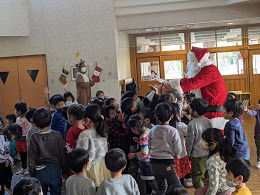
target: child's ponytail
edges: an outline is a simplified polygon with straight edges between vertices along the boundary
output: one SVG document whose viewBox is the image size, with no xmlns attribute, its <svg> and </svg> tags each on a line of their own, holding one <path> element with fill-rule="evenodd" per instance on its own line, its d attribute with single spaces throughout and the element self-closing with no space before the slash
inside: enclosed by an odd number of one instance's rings
<svg viewBox="0 0 260 195">
<path fill-rule="evenodd" d="M 96 126 L 96 130 L 98 134 L 102 137 L 107 137 L 108 131 L 108 127 L 103 118 L 102 117 L 101 113 L 102 113 L 100 106 L 96 104 L 90 104 L 85 107 L 85 114 L 84 118 L 88 118 L 91 119 Z"/>
</svg>

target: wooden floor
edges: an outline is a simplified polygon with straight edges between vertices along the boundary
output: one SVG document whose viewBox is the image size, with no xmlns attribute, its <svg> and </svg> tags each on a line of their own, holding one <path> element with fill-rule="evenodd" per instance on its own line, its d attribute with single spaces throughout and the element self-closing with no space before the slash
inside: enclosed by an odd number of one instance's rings
<svg viewBox="0 0 260 195">
<path fill-rule="evenodd" d="M 256 168 L 256 148 L 254 138 L 254 131 L 255 121 L 255 117 L 251 117 L 245 114 L 243 114 L 243 117 L 244 121 L 242 125 L 246 135 L 250 149 L 250 162 L 252 166 L 252 171 L 250 179 L 247 183 L 247 185 L 251 191 L 253 195 L 260 195 L 260 169 Z M 194 194 L 194 188 L 187 188 L 187 190 L 191 195 Z M 252 108 L 251 108 L 249 109 L 254 109 Z"/>
</svg>

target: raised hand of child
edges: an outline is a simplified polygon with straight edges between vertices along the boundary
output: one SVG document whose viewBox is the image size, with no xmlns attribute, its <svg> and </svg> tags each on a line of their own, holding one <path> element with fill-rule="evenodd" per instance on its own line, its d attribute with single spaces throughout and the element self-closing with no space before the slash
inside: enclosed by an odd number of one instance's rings
<svg viewBox="0 0 260 195">
<path fill-rule="evenodd" d="M 164 87 L 168 90 L 166 91 L 172 91 L 172 87 L 171 87 L 169 82 L 168 81 L 164 81 L 166 82 L 163 82 Z"/>
<path fill-rule="evenodd" d="M 248 110 L 247 105 L 244 106 L 244 111 L 247 112 Z"/>
<path fill-rule="evenodd" d="M 135 153 L 129 153 L 128 156 L 129 160 L 136 158 L 135 157 Z"/>
</svg>

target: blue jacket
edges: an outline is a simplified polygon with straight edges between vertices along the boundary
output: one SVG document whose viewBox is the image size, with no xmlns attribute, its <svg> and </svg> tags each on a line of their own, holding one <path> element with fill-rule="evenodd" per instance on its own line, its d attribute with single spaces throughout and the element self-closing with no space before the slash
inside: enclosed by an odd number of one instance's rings
<svg viewBox="0 0 260 195">
<path fill-rule="evenodd" d="M 57 111 L 56 111 L 53 116 L 52 122 L 51 125 L 51 129 L 57 131 L 59 131 L 61 134 L 64 140 L 66 139 L 66 134 L 64 130 L 65 125 L 67 121 L 66 120 L 62 115 L 62 113 L 61 113 Z"/>
<path fill-rule="evenodd" d="M 239 120 L 237 119 L 233 119 L 226 123 L 224 130 L 224 135 L 230 139 L 232 144 L 232 149 L 233 153 L 236 157 L 240 157 L 249 160 L 250 156 L 250 150 L 248 146 L 248 142 L 246 136 L 244 132 L 241 124 Z"/>
</svg>

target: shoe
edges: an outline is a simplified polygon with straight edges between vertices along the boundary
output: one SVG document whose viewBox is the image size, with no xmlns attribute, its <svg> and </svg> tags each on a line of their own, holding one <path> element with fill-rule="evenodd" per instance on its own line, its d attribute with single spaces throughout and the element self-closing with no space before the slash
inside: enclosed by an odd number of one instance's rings
<svg viewBox="0 0 260 195">
<path fill-rule="evenodd" d="M 256 167 L 259 169 L 260 169 L 260 161 L 257 161 Z"/>
<path fill-rule="evenodd" d="M 186 187 L 193 187 L 192 179 L 190 178 L 188 179 L 186 179 L 185 182 Z"/>
<path fill-rule="evenodd" d="M 25 171 L 24 175 L 29 175 L 29 171 L 27 169 L 26 172 Z"/>
<path fill-rule="evenodd" d="M 16 172 L 17 175 L 22 174 L 24 174 L 27 170 L 28 169 L 21 168 L 20 170 Z"/>
</svg>

